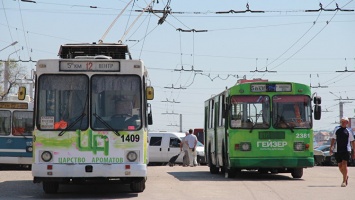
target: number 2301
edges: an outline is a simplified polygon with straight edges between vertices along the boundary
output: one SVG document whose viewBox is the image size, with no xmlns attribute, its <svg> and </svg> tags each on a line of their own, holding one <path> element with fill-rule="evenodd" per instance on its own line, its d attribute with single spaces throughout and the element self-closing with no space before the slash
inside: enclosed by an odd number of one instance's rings
<svg viewBox="0 0 355 200">
<path fill-rule="evenodd" d="M 122 142 L 139 142 L 140 138 L 141 137 L 137 134 L 138 135 L 133 134 L 131 135 L 127 134 L 129 135 L 123 135 L 121 136 Z"/>
<path fill-rule="evenodd" d="M 310 134 L 306 133 L 297 133 L 296 136 L 296 138 L 310 138 Z"/>
</svg>

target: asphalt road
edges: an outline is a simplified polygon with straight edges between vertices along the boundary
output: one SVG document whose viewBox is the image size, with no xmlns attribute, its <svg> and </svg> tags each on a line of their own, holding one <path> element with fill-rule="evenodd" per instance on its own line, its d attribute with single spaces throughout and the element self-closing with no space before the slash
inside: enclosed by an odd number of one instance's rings
<svg viewBox="0 0 355 200">
<path fill-rule="evenodd" d="M 128 186 L 112 184 L 108 185 L 61 185 L 58 194 L 45 194 L 42 189 L 42 185 L 32 183 L 32 176 L 30 171 L 16 171 L 6 170 L 0 171 L 0 199 L 147 199 L 152 200 L 159 199 L 188 200 L 211 199 L 215 200 L 226 199 L 255 200 L 253 199 L 268 200 L 298 200 L 302 199 L 309 200 L 334 200 L 355 199 L 355 167 L 349 167 L 349 184 L 346 188 L 341 187 L 341 175 L 337 167 L 316 167 L 305 169 L 302 179 L 293 179 L 291 175 L 287 173 L 283 174 L 260 174 L 254 171 L 246 171 L 236 178 L 231 179 L 227 179 L 221 174 L 214 175 L 209 173 L 208 166 L 189 167 L 173 166 L 175 167 L 163 166 L 150 166 L 148 169 L 148 178 L 145 191 L 141 193 L 132 193 Z"/>
</svg>

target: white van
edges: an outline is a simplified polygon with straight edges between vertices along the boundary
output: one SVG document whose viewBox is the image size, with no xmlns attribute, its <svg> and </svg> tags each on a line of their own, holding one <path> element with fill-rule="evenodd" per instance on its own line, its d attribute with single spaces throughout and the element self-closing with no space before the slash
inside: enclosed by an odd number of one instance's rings
<svg viewBox="0 0 355 200">
<path fill-rule="evenodd" d="M 186 136 L 185 133 L 175 132 L 149 132 L 148 135 L 149 149 L 148 147 L 149 164 L 158 163 L 162 163 L 164 164 L 169 162 L 170 158 L 180 153 L 180 144 L 183 138 Z M 204 151 L 204 147 L 202 143 L 198 142 L 196 150 L 198 156 L 197 160 L 199 164 L 205 164 Z M 184 152 L 181 152 L 180 156 L 177 158 L 176 163 L 182 163 L 183 161 Z"/>
</svg>

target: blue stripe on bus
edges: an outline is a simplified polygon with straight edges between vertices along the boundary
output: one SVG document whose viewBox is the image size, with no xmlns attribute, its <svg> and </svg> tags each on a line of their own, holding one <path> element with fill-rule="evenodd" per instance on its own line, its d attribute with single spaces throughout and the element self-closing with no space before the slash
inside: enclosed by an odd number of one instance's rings
<svg viewBox="0 0 355 200">
<path fill-rule="evenodd" d="M 23 153 L 17 152 L 0 152 L 0 157 L 32 157 L 32 152 L 21 152 Z"/>
<path fill-rule="evenodd" d="M 32 152 L 27 152 L 26 149 L 28 149 L 29 146 L 32 146 L 32 138 L 16 137 L 0 137 L 0 157 L 32 157 Z"/>
</svg>

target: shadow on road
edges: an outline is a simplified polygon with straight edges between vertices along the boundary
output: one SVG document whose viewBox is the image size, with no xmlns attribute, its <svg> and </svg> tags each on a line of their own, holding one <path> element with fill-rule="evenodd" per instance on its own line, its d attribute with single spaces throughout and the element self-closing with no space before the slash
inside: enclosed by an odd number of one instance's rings
<svg viewBox="0 0 355 200">
<path fill-rule="evenodd" d="M 211 174 L 210 172 L 202 171 L 185 171 L 181 172 L 168 172 L 168 173 L 176 178 L 181 181 L 283 181 L 287 180 L 292 181 L 303 181 L 303 179 L 294 179 L 291 177 L 284 174 L 278 173 L 280 174 L 270 174 L 272 173 L 264 174 L 260 174 L 259 172 L 255 171 L 243 171 L 234 178 L 225 178 L 224 174 L 218 173 L 220 174 Z"/>
<path fill-rule="evenodd" d="M 60 185 L 59 190 L 57 194 L 45 194 L 42 188 L 42 184 L 35 184 L 30 180 L 20 180 L 18 181 L 10 181 L 0 182 L 0 199 L 24 199 L 22 198 L 31 199 L 123 199 L 134 198 L 138 197 L 139 193 L 132 193 L 128 185 L 112 184 L 98 184 L 70 185 Z M 2 194 L 6 194 L 6 197 L 1 195 Z"/>
</svg>

